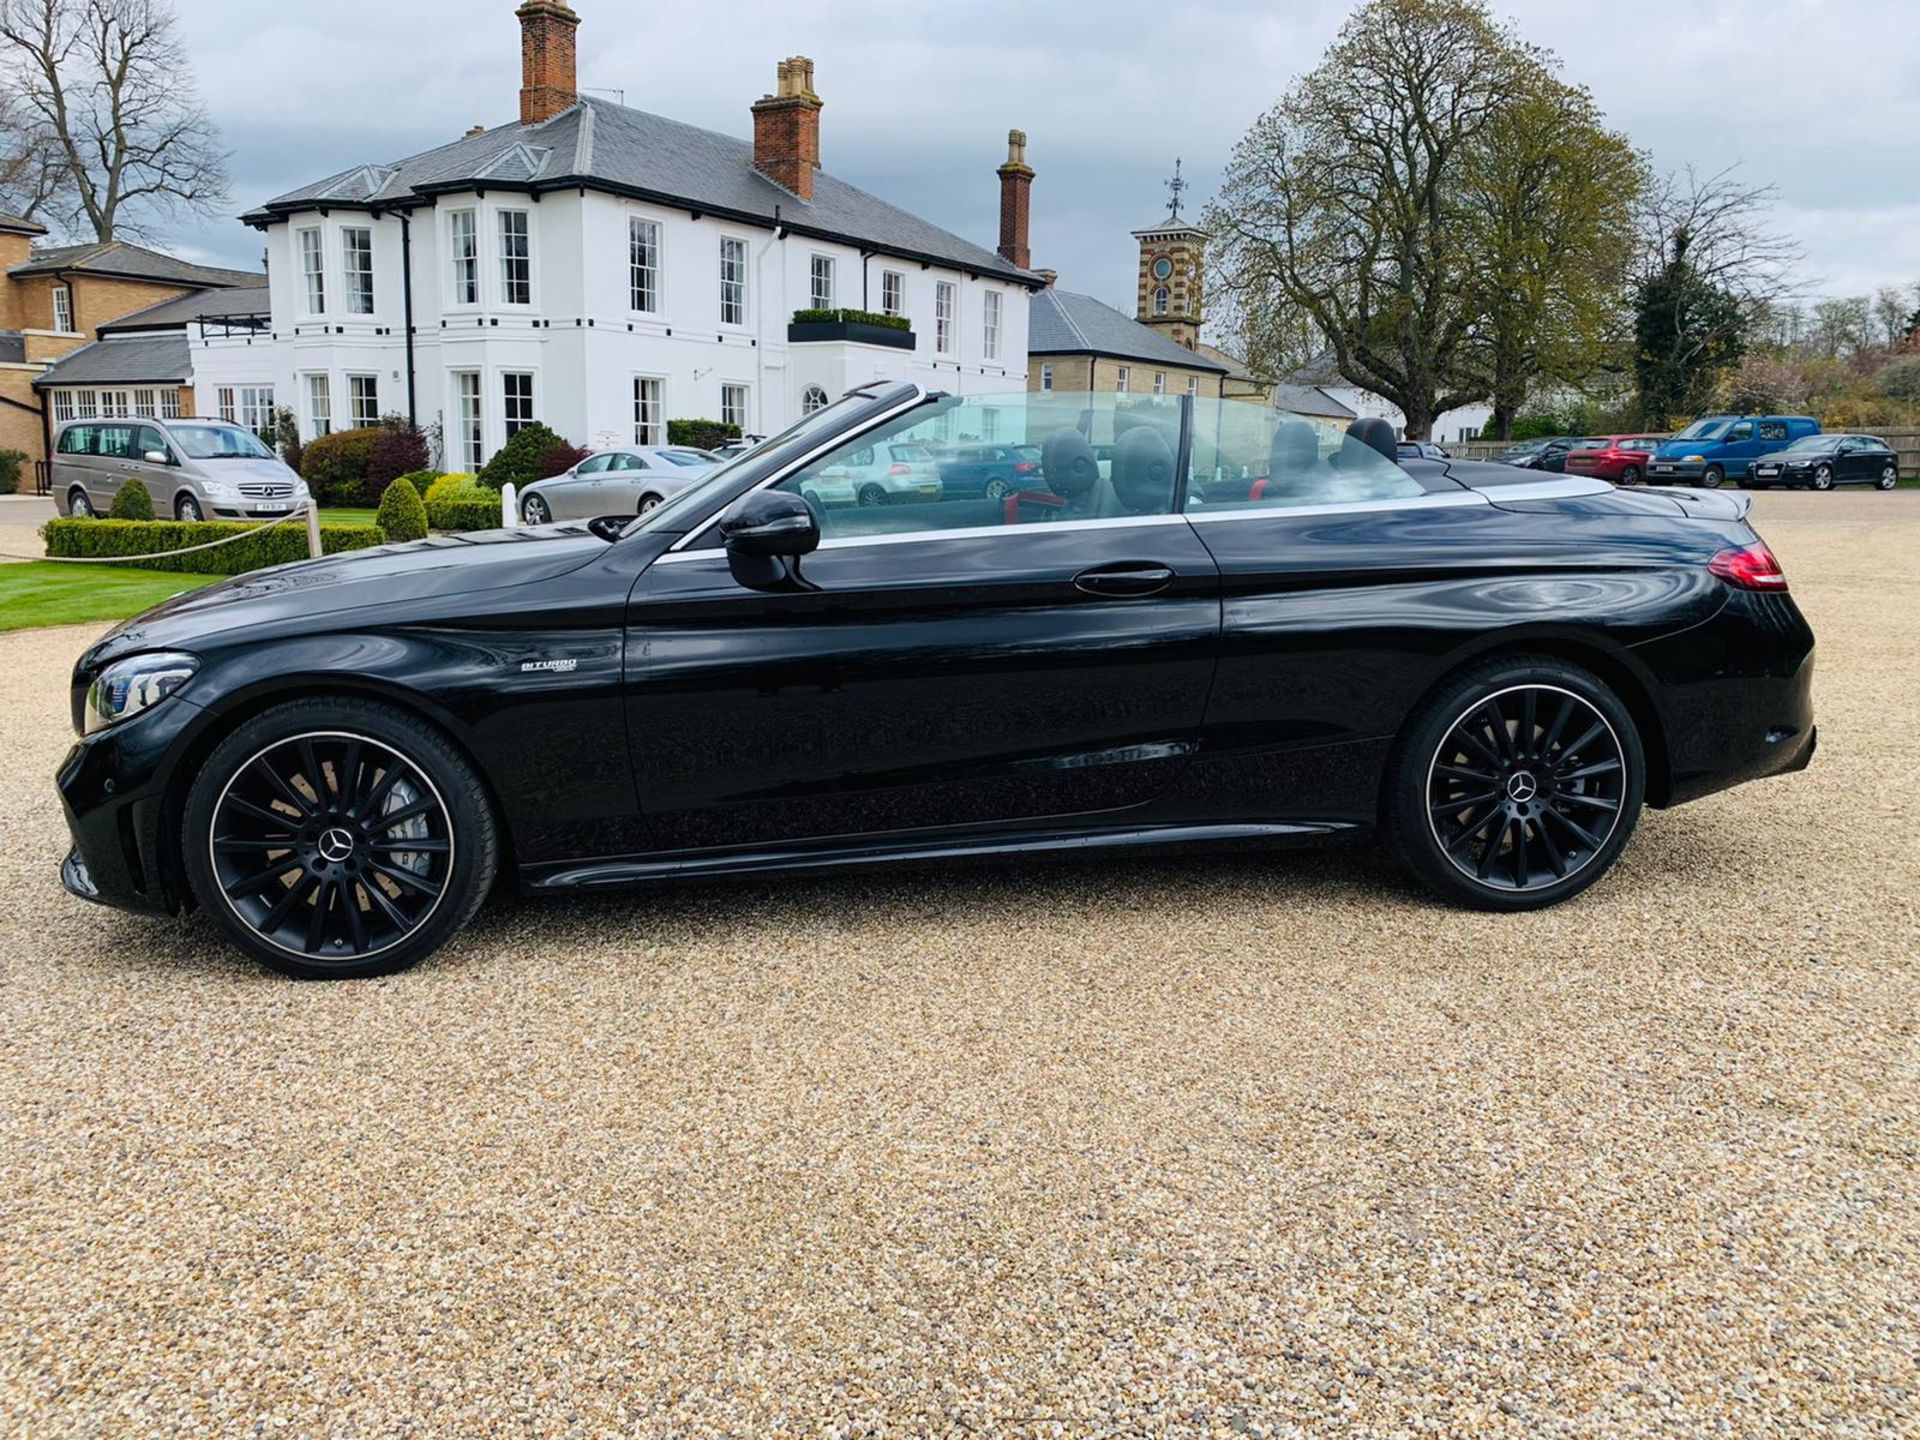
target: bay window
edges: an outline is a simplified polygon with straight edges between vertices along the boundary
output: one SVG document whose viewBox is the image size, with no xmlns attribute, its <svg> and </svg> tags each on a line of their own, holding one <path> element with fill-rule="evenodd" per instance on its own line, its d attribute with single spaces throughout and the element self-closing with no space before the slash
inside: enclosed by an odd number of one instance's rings
<svg viewBox="0 0 1920 1440">
<path fill-rule="evenodd" d="M 324 253 L 322 231 L 317 228 L 307 228 L 298 232 L 298 243 L 305 288 L 306 312 L 313 315 L 325 314 L 325 298 Z"/>
<path fill-rule="evenodd" d="M 366 315 L 374 314 L 374 295 L 372 231 L 364 227 L 349 227 L 342 230 L 343 289 L 348 314 Z"/>
<path fill-rule="evenodd" d="M 660 276 L 660 227 L 657 222 L 635 216 L 630 218 L 630 308 L 637 312 L 656 313 L 660 308 L 659 282 Z"/>
<path fill-rule="evenodd" d="M 523 306 L 532 304 L 529 214 L 523 210 L 504 210 L 499 213 L 501 284 L 501 304 Z"/>
<path fill-rule="evenodd" d="M 453 288 L 452 302 L 456 305 L 477 305 L 480 299 L 478 242 L 475 211 L 470 210 L 454 211 L 449 217 Z"/>
<path fill-rule="evenodd" d="M 505 435 L 509 441 L 521 430 L 534 423 L 534 374 L 525 372 L 506 372 L 502 374 L 503 390 L 503 412 Z"/>
</svg>

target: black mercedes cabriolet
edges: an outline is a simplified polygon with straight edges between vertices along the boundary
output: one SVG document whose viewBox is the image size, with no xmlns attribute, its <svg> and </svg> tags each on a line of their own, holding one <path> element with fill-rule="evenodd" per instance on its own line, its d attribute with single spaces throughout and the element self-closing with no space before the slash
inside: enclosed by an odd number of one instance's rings
<svg viewBox="0 0 1920 1440">
<path fill-rule="evenodd" d="M 340 977 L 394 971 L 429 955 L 470 918 L 499 879 L 545 892 L 768 871 L 1226 841 L 1286 842 L 1371 830 L 1440 896 L 1500 911 L 1552 905 L 1593 885 L 1627 844 L 1639 812 L 1806 765 L 1813 751 L 1812 636 L 1739 494 L 1634 488 L 1456 460 L 1396 459 L 1392 430 L 1374 420 L 1340 431 L 1242 402 L 1103 394 L 949 395 L 889 382 L 855 390 L 645 515 L 424 541 L 259 572 L 183 596 L 118 628 L 81 657 L 72 680 L 76 744 L 57 777 L 73 838 L 64 883 L 85 899 L 168 914 L 196 906 L 251 955 L 291 976 Z M 923 484 L 869 505 L 844 481 L 883 446 L 923 448 L 933 459 L 991 443 L 1038 447 L 1039 466 L 1004 496 Z"/>
</svg>

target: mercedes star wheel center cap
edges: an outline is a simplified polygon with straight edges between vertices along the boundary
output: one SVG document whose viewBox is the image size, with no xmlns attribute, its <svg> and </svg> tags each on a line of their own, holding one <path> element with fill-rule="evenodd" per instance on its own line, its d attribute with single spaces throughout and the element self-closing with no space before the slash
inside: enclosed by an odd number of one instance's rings
<svg viewBox="0 0 1920 1440">
<path fill-rule="evenodd" d="M 323 859 L 330 863 L 337 864 L 344 862 L 353 854 L 355 846 L 353 836 L 344 829 L 332 828 L 323 833 L 318 842 L 318 850 Z"/>
<path fill-rule="evenodd" d="M 1530 772 L 1520 771 L 1510 776 L 1506 787 L 1508 798 L 1516 804 L 1526 804 L 1535 799 L 1539 789 L 1538 782 Z"/>
</svg>

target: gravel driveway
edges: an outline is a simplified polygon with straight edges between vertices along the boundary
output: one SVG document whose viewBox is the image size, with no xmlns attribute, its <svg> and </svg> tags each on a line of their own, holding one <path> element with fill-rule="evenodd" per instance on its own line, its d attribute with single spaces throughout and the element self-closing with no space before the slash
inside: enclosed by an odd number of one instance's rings
<svg viewBox="0 0 1920 1440">
<path fill-rule="evenodd" d="M 64 842 L 49 776 L 67 743 L 65 672 L 91 629 L 0 635 L 0 703 L 14 741 L 0 756 L 0 1433 L 47 1436 L 1153 1435 L 1912 1435 L 1920 1425 L 1920 970 L 1919 493 L 1762 494 L 1758 515 L 1820 637 L 1820 752 L 1810 771 L 1646 818 L 1622 865 L 1586 899 L 1507 919 L 1441 910 L 1356 855 L 1298 854 L 765 884 L 566 903 L 496 904 L 453 949 L 409 976 L 328 987 L 282 982 L 217 946 L 207 927 L 126 918 L 65 899 L 53 873 Z"/>
</svg>

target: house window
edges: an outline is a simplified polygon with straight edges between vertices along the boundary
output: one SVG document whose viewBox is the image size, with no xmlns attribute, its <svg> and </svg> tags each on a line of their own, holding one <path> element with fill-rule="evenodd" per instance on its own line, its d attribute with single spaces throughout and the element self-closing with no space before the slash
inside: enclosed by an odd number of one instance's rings
<svg viewBox="0 0 1920 1440">
<path fill-rule="evenodd" d="M 121 390 L 101 390 L 99 394 L 99 410 L 102 418 L 127 416 L 132 413 L 130 403 L 129 391 Z"/>
<path fill-rule="evenodd" d="M 351 227 L 342 230 L 344 294 L 348 314 L 366 315 L 374 314 L 374 295 L 372 231 L 363 227 Z"/>
<path fill-rule="evenodd" d="M 156 390 L 150 388 L 140 388 L 132 393 L 133 412 L 143 417 L 152 417 L 157 415 L 158 411 Z"/>
<path fill-rule="evenodd" d="M 1198 377 L 1194 376 L 1190 376 L 1187 380 L 1187 394 L 1191 397 L 1197 397 L 1199 392 L 1199 384 Z"/>
<path fill-rule="evenodd" d="M 454 211 L 450 216 L 450 250 L 454 283 L 453 303 L 457 305 L 477 305 L 480 301 L 478 272 L 479 265 L 476 217 L 473 210 Z"/>
<path fill-rule="evenodd" d="M 805 389 L 801 398 L 801 410 L 803 416 L 812 414 L 824 408 L 830 401 L 825 389 L 817 385 L 809 385 Z"/>
<path fill-rule="evenodd" d="M 720 322 L 725 325 L 742 326 L 746 325 L 747 289 L 747 243 L 739 238 L 722 236 L 720 240 Z"/>
<path fill-rule="evenodd" d="M 988 441 L 998 440 L 999 424 L 999 409 L 984 406 L 980 412 L 981 439 Z"/>
<path fill-rule="evenodd" d="M 534 374 L 525 372 L 504 372 L 503 377 L 503 411 L 505 435 L 509 440 L 522 429 L 534 423 Z"/>
<path fill-rule="evenodd" d="M 634 443 L 640 445 L 660 445 L 665 443 L 663 389 L 664 381 L 655 377 L 635 377 L 633 384 L 634 426 Z"/>
<path fill-rule="evenodd" d="M 72 333 L 74 328 L 73 321 L 73 299 L 71 287 L 65 284 L 57 284 L 52 287 L 52 300 L 53 328 L 60 333 Z"/>
<path fill-rule="evenodd" d="M 984 312 L 983 345 L 985 358 L 990 360 L 999 358 L 1002 308 L 1002 296 L 999 292 L 990 290 L 984 293 Z"/>
<path fill-rule="evenodd" d="M 1053 367 L 1049 364 L 1043 364 L 1040 368 L 1040 387 L 1043 392 L 1051 392 L 1054 387 Z"/>
<path fill-rule="evenodd" d="M 166 389 L 161 391 L 159 398 L 159 414 L 162 419 L 181 419 L 180 391 L 176 389 Z M 266 393 L 271 397 L 270 388 Z"/>
<path fill-rule="evenodd" d="M 274 415 L 274 389 L 270 386 L 244 386 L 239 388 L 237 421 L 264 438 L 273 427 Z M 167 397 L 163 395 L 162 400 L 164 409 Z M 176 401 L 178 392 L 172 392 Z"/>
<path fill-rule="evenodd" d="M 298 241 L 305 284 L 305 294 L 307 313 L 315 315 L 325 314 L 325 289 L 322 233 L 317 227 L 298 231 Z"/>
<path fill-rule="evenodd" d="M 952 352 L 955 287 L 951 282 L 937 282 L 936 286 L 935 305 L 935 353 L 947 354 Z"/>
<path fill-rule="evenodd" d="M 656 313 L 659 309 L 660 249 L 660 227 L 657 222 L 633 215 L 629 224 L 630 309 L 637 312 Z"/>
<path fill-rule="evenodd" d="M 351 418 L 354 428 L 366 428 L 379 424 L 380 414 L 377 376 L 361 374 L 348 376 Z"/>
<path fill-rule="evenodd" d="M 810 303 L 813 309 L 833 309 L 835 305 L 835 261 L 833 257 L 815 254 L 810 257 Z"/>
<path fill-rule="evenodd" d="M 1168 288 L 1164 286 L 1158 286 L 1153 292 L 1153 310 L 1156 315 L 1165 315 L 1169 313 L 1170 305 L 1170 294 Z"/>
<path fill-rule="evenodd" d="M 457 406 L 457 423 L 454 437 L 461 462 L 467 472 L 478 473 L 484 462 L 484 440 L 481 377 L 477 371 L 456 372 Z"/>
<path fill-rule="evenodd" d="M 83 420 L 91 420 L 99 417 L 97 392 L 90 389 L 74 390 L 75 418 Z"/>
<path fill-rule="evenodd" d="M 1153 385 L 1153 392 L 1156 396 L 1165 395 L 1167 377 L 1165 372 L 1156 372 Z"/>
<path fill-rule="evenodd" d="M 67 390 L 55 390 L 52 397 L 53 401 L 54 420 L 57 424 L 69 422 L 75 418 L 74 392 Z"/>
<path fill-rule="evenodd" d="M 1116 372 L 1116 393 L 1128 393 L 1130 389 L 1130 366 L 1119 366 Z"/>
<path fill-rule="evenodd" d="M 216 392 L 216 408 L 217 418 L 228 423 L 235 423 L 237 419 L 236 392 L 232 387 L 220 387 Z"/>
<path fill-rule="evenodd" d="M 329 376 L 325 374 L 309 374 L 306 379 L 310 435 L 315 438 L 332 433 L 332 417 Z"/>
<path fill-rule="evenodd" d="M 900 317 L 905 315 L 905 277 L 902 272 L 887 270 L 881 273 L 882 313 L 892 317 Z"/>
<path fill-rule="evenodd" d="M 501 302 L 508 305 L 528 305 L 532 304 L 529 220 L 528 212 L 521 210 L 502 210 L 499 215 L 500 228 Z"/>
<path fill-rule="evenodd" d="M 748 426 L 749 387 L 744 384 L 730 384 L 721 386 L 721 419 L 723 423 L 734 425 L 744 432 Z"/>
</svg>

